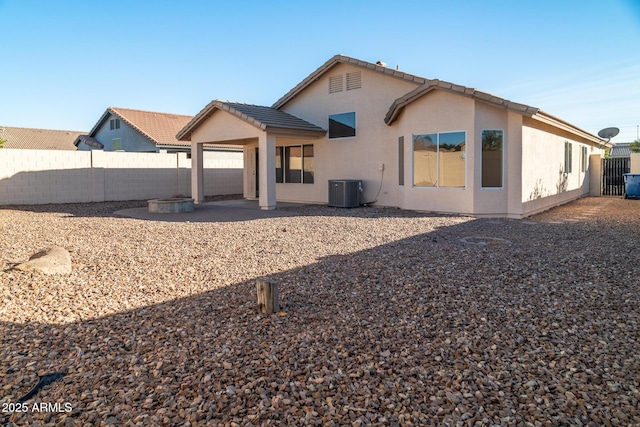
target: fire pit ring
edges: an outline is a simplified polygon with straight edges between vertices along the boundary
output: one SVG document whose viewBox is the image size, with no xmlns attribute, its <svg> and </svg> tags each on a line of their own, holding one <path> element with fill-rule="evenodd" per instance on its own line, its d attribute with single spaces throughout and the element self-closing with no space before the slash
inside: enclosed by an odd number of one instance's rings
<svg viewBox="0 0 640 427">
<path fill-rule="evenodd" d="M 150 213 L 173 213 L 194 212 L 194 198 L 167 198 L 165 199 L 156 199 L 148 200 L 148 209 Z"/>
</svg>

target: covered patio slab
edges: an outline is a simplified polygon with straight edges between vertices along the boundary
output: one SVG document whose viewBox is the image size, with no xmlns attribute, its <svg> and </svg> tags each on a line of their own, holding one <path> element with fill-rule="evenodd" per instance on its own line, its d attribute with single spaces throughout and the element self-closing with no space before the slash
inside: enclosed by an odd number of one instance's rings
<svg viewBox="0 0 640 427">
<path fill-rule="evenodd" d="M 272 210 L 264 210 L 260 209 L 258 200 L 237 199 L 203 203 L 197 204 L 193 212 L 178 213 L 150 213 L 147 207 L 135 208 L 120 210 L 113 213 L 118 216 L 152 221 L 173 222 L 233 222 L 246 221 L 270 218 L 291 216 L 300 214 L 285 210 L 287 208 L 303 206 L 302 204 L 278 202 L 278 209 Z"/>
</svg>

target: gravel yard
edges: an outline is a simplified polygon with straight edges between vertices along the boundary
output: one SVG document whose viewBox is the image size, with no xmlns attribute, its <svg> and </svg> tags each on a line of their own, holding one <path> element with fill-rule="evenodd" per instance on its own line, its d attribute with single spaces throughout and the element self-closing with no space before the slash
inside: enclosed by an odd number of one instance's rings
<svg viewBox="0 0 640 427">
<path fill-rule="evenodd" d="M 346 210 L 323 207 L 294 208 L 290 217 L 219 223 L 155 222 L 113 216 L 114 210 L 145 205 L 138 202 L 8 207 L 0 208 L 0 425 L 96 426 L 101 425 L 282 425 L 477 426 L 640 425 L 640 201 L 611 198 L 586 198 L 525 220 L 479 219 L 376 208 Z M 70 250 L 74 269 L 68 276 L 49 276 L 10 269 L 34 253 L 57 244 Z M 278 282 L 282 311 L 275 316 L 256 314 L 255 278 L 265 277 Z M 67 375 L 45 387 L 17 413 L 13 404 L 37 383 L 39 375 L 63 371 Z"/>
</svg>

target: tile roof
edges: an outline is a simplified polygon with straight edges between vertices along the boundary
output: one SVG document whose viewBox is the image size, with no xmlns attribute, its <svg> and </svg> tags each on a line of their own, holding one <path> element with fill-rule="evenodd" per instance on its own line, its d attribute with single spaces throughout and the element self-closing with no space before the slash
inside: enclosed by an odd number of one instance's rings
<svg viewBox="0 0 640 427">
<path fill-rule="evenodd" d="M 434 90 L 441 90 L 465 96 L 481 102 L 518 113 L 567 131 L 580 136 L 600 146 L 605 147 L 611 146 L 609 142 L 577 127 L 565 121 L 540 110 L 538 108 L 515 102 L 484 92 L 468 87 L 451 83 L 437 79 L 432 80 L 428 80 L 422 85 L 394 101 L 390 107 L 384 120 L 387 125 L 391 125 L 399 116 L 403 109 L 419 98 Z"/>
<path fill-rule="evenodd" d="M 192 118 L 192 116 L 163 113 L 139 110 L 115 107 L 109 107 L 101 117 L 88 135 L 94 138 L 97 131 L 108 118 L 112 115 L 120 119 L 149 140 L 157 145 L 178 145 L 183 146 L 187 144 L 175 138 L 176 133 L 186 125 Z"/>
<path fill-rule="evenodd" d="M 78 136 L 85 132 L 78 131 L 56 130 L 27 128 L 0 126 L 0 139 L 5 139 L 4 148 L 23 149 L 71 150 L 76 150 L 76 146 L 74 146 L 74 142 Z"/>
<path fill-rule="evenodd" d="M 274 114 L 282 107 L 337 64 L 348 64 L 383 74 L 398 79 L 414 83 L 416 88 L 393 102 L 384 120 L 389 126 L 397 119 L 402 110 L 414 101 L 435 89 L 442 90 L 469 97 L 475 100 L 509 110 L 532 118 L 580 136 L 602 147 L 610 147 L 611 143 L 585 131 L 567 122 L 542 111 L 537 108 L 511 101 L 471 88 L 436 79 L 429 79 L 389 68 L 384 65 L 370 63 L 343 55 L 335 55 L 283 96 L 270 107 L 265 107 L 214 100 L 199 113 L 178 133 L 177 138 L 181 140 L 186 140 L 190 139 L 191 132 L 205 119 L 218 110 L 224 110 L 263 130 L 269 127 L 286 127 L 282 125 L 286 122 L 290 129 L 305 129 L 305 124 L 321 129 L 295 116 L 289 116 L 298 121 L 295 125 L 292 120 Z"/>
<path fill-rule="evenodd" d="M 385 66 L 371 63 L 339 54 L 331 58 L 302 81 L 272 105 L 272 108 L 278 109 L 296 96 L 301 92 L 309 85 L 315 81 L 331 68 L 340 63 L 354 65 L 358 67 L 370 70 L 396 78 L 416 83 L 417 85 L 421 85 L 427 82 L 427 79 L 422 77 L 389 68 Z"/>
<path fill-rule="evenodd" d="M 429 80 L 414 90 L 395 100 L 392 104 L 385 118 L 385 122 L 389 125 L 393 123 L 398 117 L 400 113 L 406 106 L 435 89 L 442 90 L 472 98 L 499 107 L 507 109 L 523 114 L 532 115 L 537 113 L 540 109 L 517 103 L 471 88 L 436 79 L 434 80 Z"/>
<path fill-rule="evenodd" d="M 611 148 L 609 153 L 610 157 L 617 157 L 615 158 L 624 157 L 631 157 L 630 143 L 617 143 Z"/>
<path fill-rule="evenodd" d="M 609 148 L 613 146 L 613 143 L 581 129 L 574 125 L 548 113 L 538 110 L 531 118 L 540 122 L 545 123 L 586 139 L 592 142 L 601 148 Z"/>
<path fill-rule="evenodd" d="M 218 110 L 224 111 L 231 114 L 263 131 L 273 131 L 289 133 L 299 133 L 312 134 L 320 136 L 325 134 L 326 130 L 318 126 L 283 111 L 270 107 L 226 101 L 215 100 L 211 102 L 201 111 L 178 133 L 176 137 L 181 140 L 189 140 L 192 132 L 197 126 Z"/>
</svg>

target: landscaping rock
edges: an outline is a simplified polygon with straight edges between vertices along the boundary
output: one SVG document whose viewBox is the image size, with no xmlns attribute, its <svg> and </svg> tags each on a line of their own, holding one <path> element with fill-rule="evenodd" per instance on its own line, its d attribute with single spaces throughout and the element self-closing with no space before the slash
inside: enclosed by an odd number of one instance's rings
<svg viewBox="0 0 640 427">
<path fill-rule="evenodd" d="M 72 270 L 71 257 L 69 252 L 63 247 L 56 246 L 46 250 L 41 251 L 31 256 L 27 262 L 18 265 L 13 268 L 23 271 L 37 271 L 48 275 L 61 274 L 70 274 Z"/>
<path fill-rule="evenodd" d="M 158 222 L 115 217 L 110 213 L 136 204 L 129 202 L 0 208 L 0 404 L 15 402 L 29 391 L 43 374 L 65 371 L 65 377 L 42 388 L 27 404 L 70 404 L 70 411 L 1 413 L 0 420 L 10 426 L 103 425 L 144 426 L 167 425 L 218 426 L 390 426 L 640 426 L 640 268 L 637 251 L 640 238 L 640 201 L 609 198 L 585 198 L 523 221 L 430 214 L 380 208 L 342 209 L 314 206 L 290 209 L 291 216 L 220 223 Z M 72 274 L 53 276 L 11 269 L 12 260 L 27 259 L 33 247 L 65 246 L 75 255 Z M 274 315 L 259 315 L 256 310 L 256 278 L 277 282 L 281 311 Z"/>
</svg>

